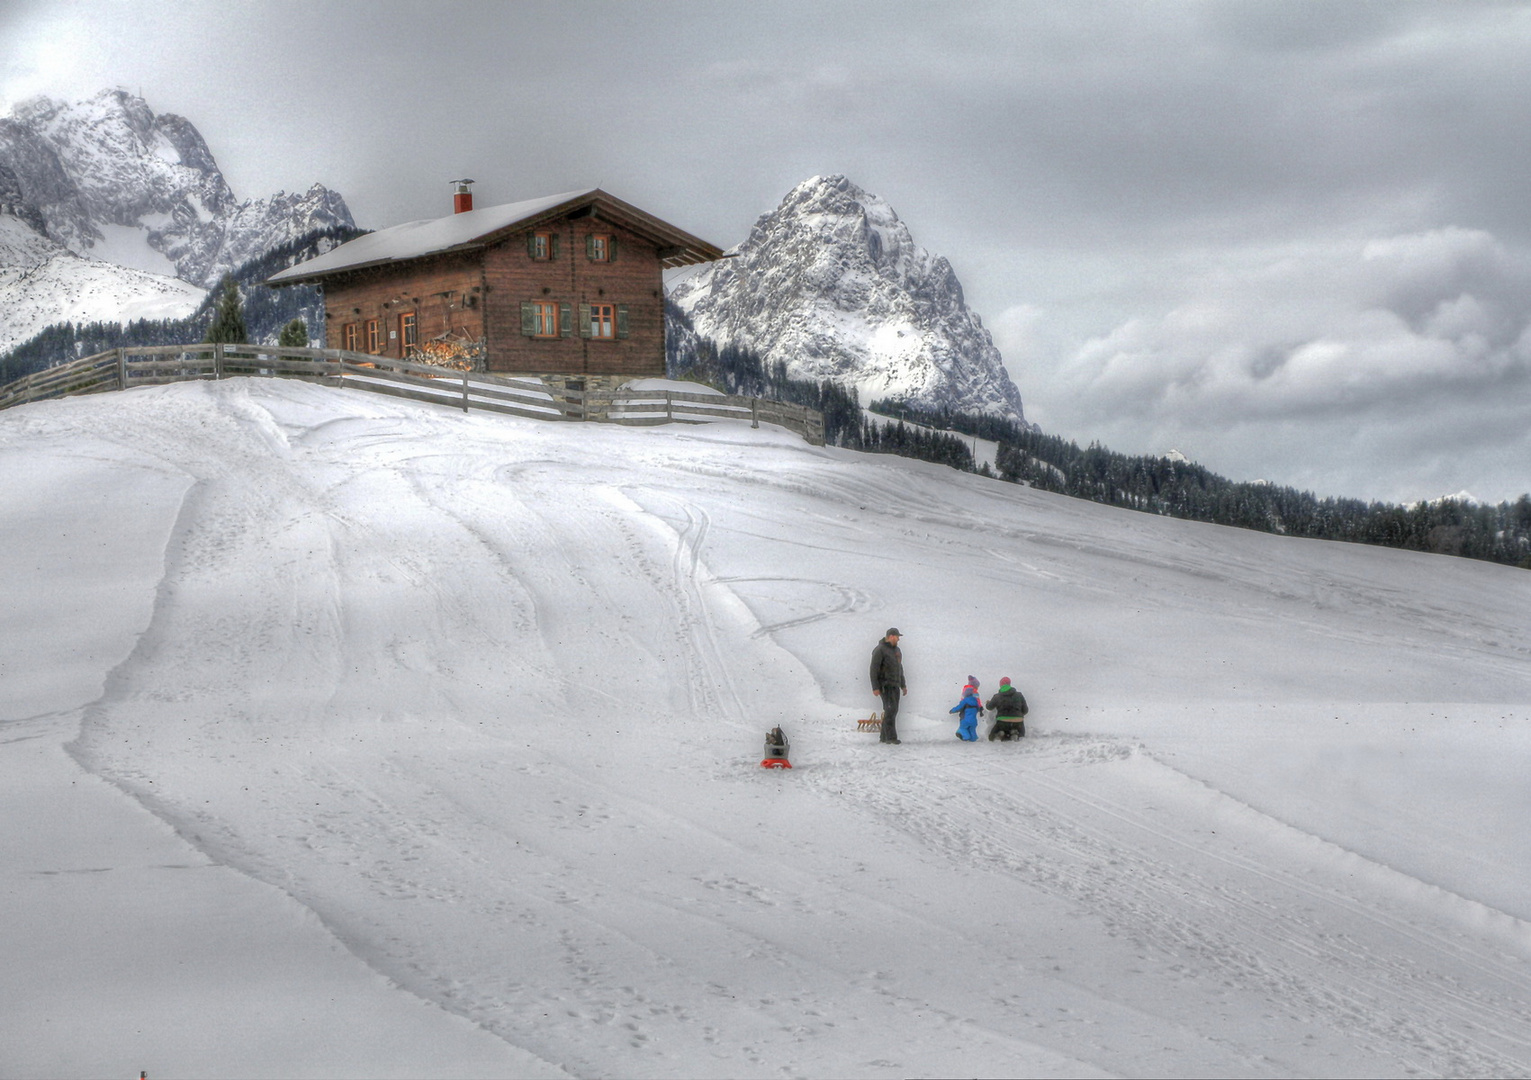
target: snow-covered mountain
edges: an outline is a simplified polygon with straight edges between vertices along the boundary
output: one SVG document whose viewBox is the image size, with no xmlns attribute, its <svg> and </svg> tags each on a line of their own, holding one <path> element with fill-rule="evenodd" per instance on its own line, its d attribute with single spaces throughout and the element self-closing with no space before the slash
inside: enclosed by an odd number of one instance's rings
<svg viewBox="0 0 1531 1080">
<path fill-rule="evenodd" d="M 354 224 L 342 197 L 317 183 L 301 195 L 280 192 L 268 199 L 237 200 L 198 130 L 186 119 L 172 114 L 156 115 L 142 99 L 118 88 L 70 105 L 41 96 L 16 106 L 8 119 L 0 119 L 0 163 L 14 171 L 24 199 L 43 216 L 50 236 L 79 254 L 175 276 L 210 288 L 222 274 L 272 247 L 325 227 Z"/>
<path fill-rule="evenodd" d="M 187 314 L 223 274 L 277 246 L 323 228 L 354 225 L 342 196 L 317 184 L 301 195 L 280 192 L 267 199 L 237 200 L 198 131 L 185 117 L 155 114 L 141 98 L 117 88 L 71 104 L 41 96 L 18 105 L 0 123 L 0 303 L 0 351 L 53 322 Z"/>
<path fill-rule="evenodd" d="M 980 318 L 965 305 L 962 289 L 949 262 L 914 243 L 908 229 L 886 201 L 861 189 L 843 175 L 814 176 L 791 191 L 774 211 L 759 218 L 746 239 L 725 259 L 674 286 L 670 298 L 690 317 L 697 334 L 714 342 L 751 348 L 769 364 L 785 362 L 789 376 L 857 388 L 863 402 L 892 396 L 926 405 L 1023 418 L 1021 397 Z"/>
</svg>

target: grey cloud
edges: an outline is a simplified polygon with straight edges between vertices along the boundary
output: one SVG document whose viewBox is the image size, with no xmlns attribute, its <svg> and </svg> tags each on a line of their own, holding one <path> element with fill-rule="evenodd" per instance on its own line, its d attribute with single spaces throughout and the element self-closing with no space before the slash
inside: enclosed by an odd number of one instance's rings
<svg viewBox="0 0 1531 1080">
<path fill-rule="evenodd" d="M 1059 373 L 1076 395 L 1102 408 L 1145 416 L 1156 411 L 1195 412 L 1214 410 L 1229 423 L 1243 418 L 1348 413 L 1404 402 L 1423 408 L 1442 401 L 1496 395 L 1527 379 L 1531 364 L 1531 255 L 1509 250 L 1481 230 L 1445 229 L 1378 240 L 1359 246 L 1279 253 L 1269 265 L 1213 273 L 1195 294 L 1157 318 L 1136 317 L 1085 343 Z"/>
</svg>

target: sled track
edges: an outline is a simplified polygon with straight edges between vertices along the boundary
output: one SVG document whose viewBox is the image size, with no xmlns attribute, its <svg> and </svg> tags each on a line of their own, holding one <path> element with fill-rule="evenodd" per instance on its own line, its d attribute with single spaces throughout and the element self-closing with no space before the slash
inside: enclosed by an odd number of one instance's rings
<svg viewBox="0 0 1531 1080">
<path fill-rule="evenodd" d="M 782 583 L 812 585 L 836 596 L 837 600 L 823 609 L 802 616 L 761 625 L 751 636 L 755 638 L 765 637 L 780 631 L 808 625 L 839 616 L 864 613 L 872 608 L 872 598 L 863 590 L 837 582 L 784 576 L 737 576 L 717 579 L 719 583 L 729 585 L 749 583 Z"/>
<path fill-rule="evenodd" d="M 1125 743 L 1043 737 L 981 780 L 956 764 L 860 762 L 806 773 L 801 780 L 855 802 L 957 865 L 995 870 L 1067 901 L 1101 921 L 1106 934 L 1167 955 L 1183 977 L 1223 981 L 1261 996 L 1285 1013 L 1337 1031 L 1382 1061 L 1403 1061 L 1410 1070 L 1455 1075 L 1524 1075 L 1531 1063 L 1531 988 L 1525 975 L 1501 960 L 1487 943 L 1421 926 L 1377 902 L 1378 893 L 1335 886 L 1341 877 L 1320 874 L 1321 885 L 1284 868 L 1289 859 L 1266 861 L 1215 842 L 1195 845 L 1157 822 L 1099 796 L 1093 766 L 1134 757 Z M 1229 800 L 1240 812 L 1240 832 L 1294 832 Z M 1163 769 L 1157 762 L 1139 758 L 1141 768 Z M 1122 836 L 1134 836 L 1142 842 L 1125 846 Z M 1471 973 L 1469 987 L 1455 973 Z M 1195 783 L 1172 773 L 1176 783 Z"/>
</svg>

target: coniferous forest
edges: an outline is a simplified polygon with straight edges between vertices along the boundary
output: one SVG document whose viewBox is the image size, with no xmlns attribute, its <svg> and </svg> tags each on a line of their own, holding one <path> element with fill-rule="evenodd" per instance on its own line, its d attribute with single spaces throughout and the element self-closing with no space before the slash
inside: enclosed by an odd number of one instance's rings
<svg viewBox="0 0 1531 1080">
<path fill-rule="evenodd" d="M 1232 481 L 1192 462 L 1116 453 L 1094 442 L 1083 450 L 1074 442 L 995 416 L 925 411 L 905 403 L 878 401 L 869 406 L 873 411 L 999 443 L 996 461 L 999 478 L 1066 495 L 1157 514 L 1294 536 L 1371 544 L 1474 558 L 1531 568 L 1531 494 L 1492 506 L 1451 498 L 1406 505 L 1323 496 L 1281 485 Z"/>
</svg>

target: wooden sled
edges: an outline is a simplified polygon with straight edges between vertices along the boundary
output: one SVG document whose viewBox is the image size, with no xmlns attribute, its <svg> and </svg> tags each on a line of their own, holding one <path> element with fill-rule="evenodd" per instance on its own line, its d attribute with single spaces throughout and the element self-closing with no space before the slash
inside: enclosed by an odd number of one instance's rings
<svg viewBox="0 0 1531 1080">
<path fill-rule="evenodd" d="M 858 719 L 856 723 L 856 728 L 858 732 L 875 731 L 880 732 L 882 721 L 880 716 L 875 713 L 864 719 Z"/>
</svg>

